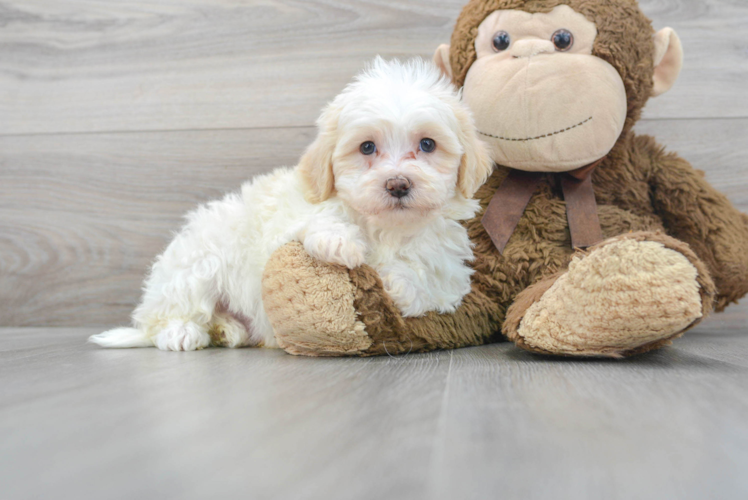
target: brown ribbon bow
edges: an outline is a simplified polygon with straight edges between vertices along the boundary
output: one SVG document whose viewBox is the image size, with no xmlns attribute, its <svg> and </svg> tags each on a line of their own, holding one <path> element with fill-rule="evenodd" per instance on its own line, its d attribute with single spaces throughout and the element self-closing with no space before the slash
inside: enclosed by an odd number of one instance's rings
<svg viewBox="0 0 748 500">
<path fill-rule="evenodd" d="M 487 208 L 482 220 L 483 225 L 499 252 L 503 253 L 505 247 L 517 226 L 532 196 L 546 174 L 541 172 L 529 172 L 513 169 L 497 190 Z M 596 162 L 576 170 L 559 174 L 562 189 L 567 208 L 567 216 L 573 248 L 587 248 L 598 243 L 603 239 L 591 177 L 593 172 L 606 158 L 602 158 Z"/>
</svg>

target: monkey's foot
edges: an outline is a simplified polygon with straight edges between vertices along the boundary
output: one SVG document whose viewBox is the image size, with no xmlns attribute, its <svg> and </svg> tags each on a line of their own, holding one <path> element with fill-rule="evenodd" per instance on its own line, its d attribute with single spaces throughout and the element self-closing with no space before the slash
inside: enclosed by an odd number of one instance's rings
<svg viewBox="0 0 748 500">
<path fill-rule="evenodd" d="M 569 356 L 590 356 L 623 357 L 648 351 L 666 345 L 696 324 L 712 310 L 715 288 L 705 266 L 684 243 L 659 233 L 641 232 L 613 238 L 575 256 L 566 272 L 555 275 L 524 290 L 509 309 L 503 328 L 504 334 L 521 348 L 539 353 Z"/>
</svg>

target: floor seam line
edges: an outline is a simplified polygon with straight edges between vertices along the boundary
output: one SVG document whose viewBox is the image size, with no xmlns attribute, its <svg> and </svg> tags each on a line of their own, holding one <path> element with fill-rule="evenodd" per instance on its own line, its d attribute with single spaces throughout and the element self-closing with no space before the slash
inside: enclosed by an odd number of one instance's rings
<svg viewBox="0 0 748 500">
<path fill-rule="evenodd" d="M 436 432 L 429 469 L 429 499 L 437 498 L 438 491 L 435 491 L 436 487 L 435 479 L 438 477 L 435 473 L 435 469 L 440 459 L 444 455 L 448 399 L 449 401 L 450 386 L 453 364 L 454 350 L 449 350 L 449 364 L 445 381 L 445 386 L 440 405 L 439 415 Z"/>
</svg>

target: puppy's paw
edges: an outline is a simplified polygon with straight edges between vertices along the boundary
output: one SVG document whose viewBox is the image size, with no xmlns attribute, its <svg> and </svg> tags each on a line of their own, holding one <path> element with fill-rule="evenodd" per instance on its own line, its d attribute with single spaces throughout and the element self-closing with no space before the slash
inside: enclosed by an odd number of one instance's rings
<svg viewBox="0 0 748 500">
<path fill-rule="evenodd" d="M 192 351 L 202 349 L 206 347 L 210 344 L 211 338 L 206 330 L 193 322 L 185 322 L 177 320 L 172 320 L 165 328 L 160 331 L 153 340 L 156 347 L 162 350 L 173 351 Z"/>
<path fill-rule="evenodd" d="M 236 318 L 227 313 L 215 313 L 208 333 L 211 338 L 211 345 L 219 347 L 238 348 L 252 345 L 250 332 L 248 331 L 248 327 Z"/>
<path fill-rule="evenodd" d="M 365 263 L 365 257 L 367 249 L 366 245 L 361 238 L 352 238 L 346 235 L 336 232 L 317 232 L 307 235 L 304 241 L 304 247 L 308 254 L 316 259 L 324 262 L 342 265 L 348 268 L 353 269 L 358 267 Z"/>
<path fill-rule="evenodd" d="M 427 290 L 421 290 L 415 285 L 416 281 L 410 281 L 406 277 L 394 272 L 384 269 L 380 274 L 383 284 L 385 290 L 400 311 L 403 317 L 416 317 L 421 316 L 433 308 L 430 305 L 428 300 L 424 300 L 429 295 Z"/>
</svg>

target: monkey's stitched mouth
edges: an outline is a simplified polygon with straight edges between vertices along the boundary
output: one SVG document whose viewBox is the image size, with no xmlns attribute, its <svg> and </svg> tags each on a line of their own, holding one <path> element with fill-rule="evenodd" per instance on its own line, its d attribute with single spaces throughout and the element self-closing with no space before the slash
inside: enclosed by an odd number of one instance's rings
<svg viewBox="0 0 748 500">
<path fill-rule="evenodd" d="M 561 134 L 568 131 L 579 127 L 591 121 L 593 118 L 591 115 L 590 117 L 575 125 L 550 133 L 534 137 L 522 138 L 513 138 L 497 136 L 478 131 L 481 135 L 501 140 L 515 142 L 527 142 L 550 137 Z"/>
</svg>

